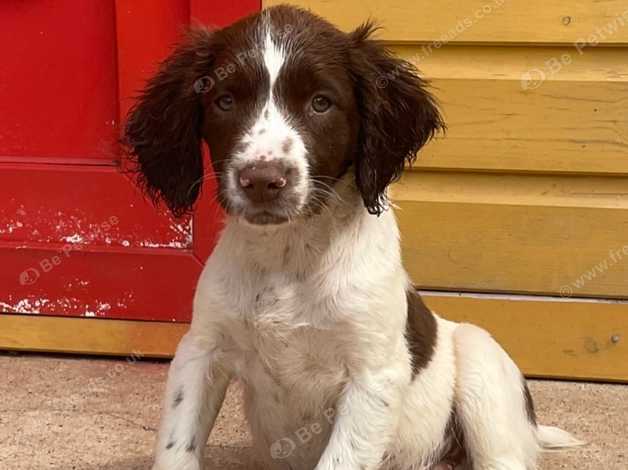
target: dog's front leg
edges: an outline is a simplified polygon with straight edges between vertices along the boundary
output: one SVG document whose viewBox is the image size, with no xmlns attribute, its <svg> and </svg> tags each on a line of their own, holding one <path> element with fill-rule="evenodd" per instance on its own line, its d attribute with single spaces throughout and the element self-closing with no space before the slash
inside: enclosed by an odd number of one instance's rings
<svg viewBox="0 0 628 470">
<path fill-rule="evenodd" d="M 392 439 L 397 423 L 401 402 L 399 382 L 394 371 L 389 370 L 354 379 L 346 386 L 338 404 L 332 432 L 327 446 L 315 470 L 372 470 L 378 468 L 385 452 Z"/>
<path fill-rule="evenodd" d="M 157 444 L 155 464 L 152 470 L 199 470 L 202 466 L 203 450 L 223 401 L 230 378 L 219 363 L 217 346 L 208 336 L 197 336 L 191 330 L 180 342 L 170 368 Z"/>
</svg>

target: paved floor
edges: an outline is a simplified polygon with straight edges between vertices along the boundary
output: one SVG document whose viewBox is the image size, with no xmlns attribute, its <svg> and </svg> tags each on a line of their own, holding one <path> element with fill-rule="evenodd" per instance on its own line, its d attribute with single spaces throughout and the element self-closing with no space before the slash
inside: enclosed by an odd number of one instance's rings
<svg viewBox="0 0 628 470">
<path fill-rule="evenodd" d="M 162 363 L 24 355 L 0 354 L 0 470 L 148 470 L 167 365 Z M 591 444 L 570 454 L 552 454 L 544 458 L 542 469 L 615 470 L 628 470 L 628 386 L 567 383 L 563 382 L 535 381 L 530 384 L 541 420 L 548 424 L 560 424 Z M 207 449 L 208 468 L 226 470 L 246 470 L 248 436 L 241 411 L 239 387 L 233 385 Z"/>
</svg>

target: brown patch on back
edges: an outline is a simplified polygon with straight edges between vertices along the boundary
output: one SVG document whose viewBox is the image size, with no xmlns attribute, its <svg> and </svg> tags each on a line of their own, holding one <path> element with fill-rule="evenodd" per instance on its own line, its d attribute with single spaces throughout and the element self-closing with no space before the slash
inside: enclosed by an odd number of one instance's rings
<svg viewBox="0 0 628 470">
<path fill-rule="evenodd" d="M 436 344 L 437 326 L 436 319 L 431 311 L 426 307 L 418 293 L 413 290 L 407 292 L 407 313 L 406 336 L 409 351 L 411 355 L 413 378 L 429 363 L 433 355 Z"/>
<path fill-rule="evenodd" d="M 530 392 L 529 388 L 525 379 L 523 379 L 523 389 L 525 405 L 527 416 L 530 423 L 536 426 L 537 424 L 537 419 L 533 399 Z"/>
</svg>

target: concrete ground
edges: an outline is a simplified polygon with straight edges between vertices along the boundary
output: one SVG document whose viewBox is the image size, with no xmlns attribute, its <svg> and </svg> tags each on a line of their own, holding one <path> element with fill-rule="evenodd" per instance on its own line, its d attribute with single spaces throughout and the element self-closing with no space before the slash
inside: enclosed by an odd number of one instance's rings
<svg viewBox="0 0 628 470">
<path fill-rule="evenodd" d="M 0 354 L 0 470 L 37 470 L 52 469 L 75 470 L 150 470 L 151 453 L 158 420 L 159 408 L 168 364 L 108 359 L 90 359 L 28 355 Z M 542 469 L 623 470 L 628 469 L 628 386 L 571 383 L 547 381 L 532 381 L 531 389 L 536 401 L 540 420 L 547 424 L 558 424 L 590 443 L 586 447 L 566 454 L 550 454 L 543 459 Z M 231 389 L 207 449 L 208 469 L 247 470 L 247 447 L 249 440 L 242 414 L 240 389 L 235 384 Z"/>
</svg>

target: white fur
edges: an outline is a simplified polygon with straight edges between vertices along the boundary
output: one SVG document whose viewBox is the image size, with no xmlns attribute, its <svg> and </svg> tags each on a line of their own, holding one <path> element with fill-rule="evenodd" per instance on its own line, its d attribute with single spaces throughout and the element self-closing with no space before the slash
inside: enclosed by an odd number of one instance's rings
<svg viewBox="0 0 628 470">
<path fill-rule="evenodd" d="M 585 445 L 585 442 L 577 439 L 569 433 L 559 428 L 550 426 L 542 426 L 538 426 L 537 434 L 539 443 L 545 452 L 549 452 L 560 451 L 571 448 Z"/>
<path fill-rule="evenodd" d="M 282 49 L 281 44 L 277 44 L 272 37 L 270 26 L 268 28 L 265 32 L 263 58 L 265 67 L 269 75 L 270 85 L 271 90 L 274 86 L 285 61 L 285 53 Z"/>
<path fill-rule="evenodd" d="M 509 357 L 487 332 L 473 325 L 464 324 L 457 327 L 454 333 L 454 340 L 456 344 L 457 381 L 455 391 L 455 401 L 470 456 L 476 470 L 503 469 L 536 469 L 536 461 L 539 448 L 536 433 L 536 427 L 531 425 L 526 415 L 521 373 Z"/>
<path fill-rule="evenodd" d="M 266 468 L 289 470 L 413 470 L 433 468 L 449 444 L 446 432 L 454 408 L 464 433 L 466 446 L 477 470 L 533 470 L 540 448 L 567 447 L 579 444 L 564 431 L 531 425 L 526 415 L 521 373 L 500 346 L 484 331 L 471 325 L 459 325 L 437 317 L 436 347 L 428 364 L 414 379 L 406 336 L 407 305 L 406 292 L 411 285 L 401 261 L 398 227 L 391 210 L 377 217 L 367 213 L 350 173 L 334 187 L 337 194 L 319 214 L 279 226 L 255 227 L 229 216 L 223 233 L 198 282 L 191 328 L 181 343 L 171 367 L 156 452 L 155 470 L 200 470 L 204 446 L 232 377 L 240 379 L 245 389 L 246 409 L 258 460 Z M 263 42 L 263 56 L 271 84 L 268 100 L 242 141 L 250 145 L 233 159 L 243 166 L 264 158 L 284 158 L 300 169 L 302 203 L 306 202 L 308 169 L 305 144 L 274 101 L 272 89 L 286 57 L 267 32 Z M 289 136 L 294 142 L 288 155 L 281 154 L 281 144 Z M 238 193 L 232 180 L 231 197 Z"/>
<path fill-rule="evenodd" d="M 339 199 L 320 215 L 284 226 L 259 229 L 229 218 L 223 234 L 199 281 L 191 328 L 178 351 L 171 370 L 157 452 L 156 469 L 198 469 L 199 453 L 186 453 L 184 444 L 194 436 L 204 442 L 215 417 L 230 377 L 238 377 L 246 388 L 246 407 L 257 454 L 265 468 L 307 470 L 426 469 L 437 463 L 454 402 L 461 421 L 468 448 L 477 469 L 535 469 L 539 447 L 574 446 L 565 433 L 532 426 L 526 418 L 520 371 L 487 332 L 471 325 L 459 325 L 439 318 L 437 346 L 429 365 L 412 381 L 410 359 L 404 335 L 407 310 L 405 293 L 409 283 L 401 263 L 396 221 L 390 211 L 377 218 L 366 211 L 349 177 L 338 184 Z M 173 409 L 173 396 L 183 386 L 183 403 Z M 168 441 L 177 442 L 170 450 L 164 447 Z"/>
</svg>

